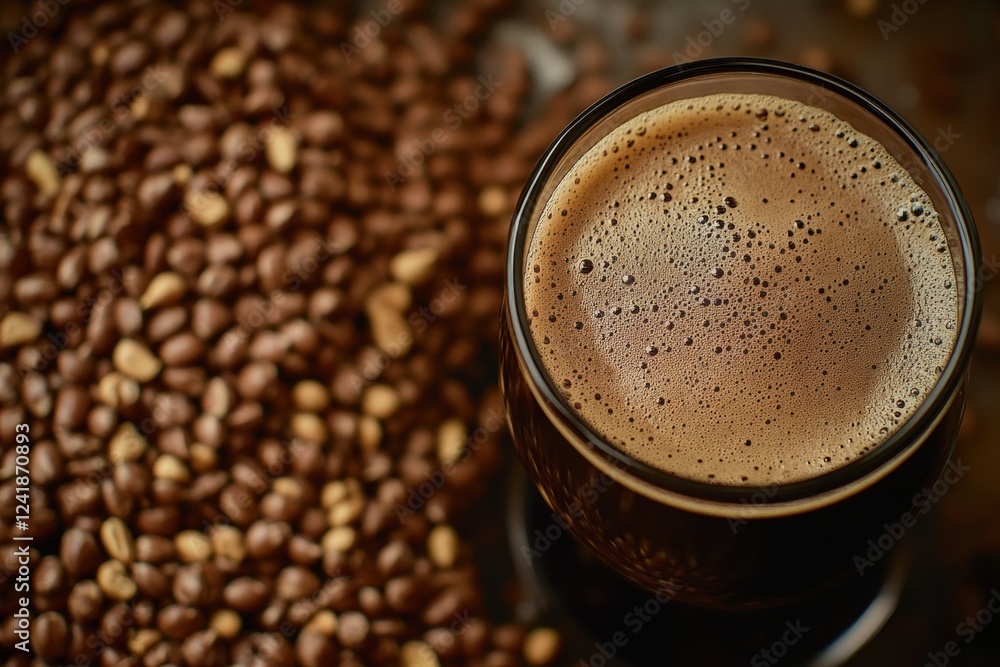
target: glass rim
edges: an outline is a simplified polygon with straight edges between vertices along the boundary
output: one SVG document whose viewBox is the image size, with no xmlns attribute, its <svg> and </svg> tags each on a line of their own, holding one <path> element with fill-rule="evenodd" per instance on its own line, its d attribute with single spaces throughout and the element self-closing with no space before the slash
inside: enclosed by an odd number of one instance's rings
<svg viewBox="0 0 1000 667">
<path fill-rule="evenodd" d="M 827 493 L 856 482 L 902 455 L 944 412 L 963 379 L 972 351 L 981 309 L 981 254 L 979 238 L 968 206 L 957 183 L 935 150 L 907 121 L 874 96 L 855 85 L 824 72 L 777 60 L 746 57 L 721 57 L 675 65 L 640 76 L 610 92 L 578 115 L 549 145 L 526 182 L 513 215 L 505 265 L 505 308 L 518 356 L 534 387 L 569 428 L 615 467 L 659 489 L 710 502 L 736 503 L 762 486 L 736 486 L 703 482 L 669 473 L 638 460 L 614 446 L 593 429 L 567 403 L 542 365 L 539 353 L 529 330 L 523 291 L 523 272 L 527 235 L 541 191 L 546 187 L 560 161 L 586 132 L 624 105 L 647 93 L 695 78 L 723 74 L 771 75 L 818 86 L 849 101 L 881 122 L 915 154 L 949 207 L 947 214 L 954 219 L 965 270 L 955 278 L 965 285 L 961 320 L 954 348 L 937 381 L 917 411 L 883 443 L 841 467 L 805 480 L 773 485 L 767 504 L 800 500 Z"/>
</svg>

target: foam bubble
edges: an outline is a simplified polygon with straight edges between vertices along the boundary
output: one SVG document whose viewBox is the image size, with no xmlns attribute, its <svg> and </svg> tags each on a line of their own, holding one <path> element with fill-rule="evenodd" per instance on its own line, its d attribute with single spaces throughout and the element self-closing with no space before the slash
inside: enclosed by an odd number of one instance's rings
<svg viewBox="0 0 1000 667">
<path fill-rule="evenodd" d="M 825 111 L 780 98 L 751 95 L 721 95 L 680 101 L 642 114 L 605 137 L 566 174 L 545 207 L 528 251 L 524 290 L 531 331 L 545 369 L 580 416 L 620 450 L 665 472 L 712 483 L 751 486 L 802 480 L 838 468 L 884 442 L 919 407 L 954 348 L 958 295 L 945 237 L 930 198 L 881 145 Z"/>
</svg>

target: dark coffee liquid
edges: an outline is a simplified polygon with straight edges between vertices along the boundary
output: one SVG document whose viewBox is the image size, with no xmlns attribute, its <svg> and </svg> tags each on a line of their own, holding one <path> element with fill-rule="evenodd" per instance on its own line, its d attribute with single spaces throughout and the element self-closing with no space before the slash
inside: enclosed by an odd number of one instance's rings
<svg viewBox="0 0 1000 667">
<path fill-rule="evenodd" d="M 954 270 L 939 219 L 929 197 L 879 143 L 827 112 L 782 98 L 754 95 L 719 95 L 676 102 L 644 113 L 613 131 L 583 156 L 556 187 L 536 227 L 525 262 L 524 297 L 532 336 L 546 371 L 581 418 L 621 451 L 665 472 L 700 481 L 737 486 L 781 484 L 811 478 L 844 465 L 883 443 L 913 414 L 937 380 L 954 347 L 958 307 Z"/>
</svg>

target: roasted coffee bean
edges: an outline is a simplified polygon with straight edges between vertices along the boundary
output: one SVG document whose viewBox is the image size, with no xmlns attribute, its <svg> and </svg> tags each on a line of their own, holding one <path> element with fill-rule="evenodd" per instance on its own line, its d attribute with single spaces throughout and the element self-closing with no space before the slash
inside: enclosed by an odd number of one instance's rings
<svg viewBox="0 0 1000 667">
<path fill-rule="evenodd" d="M 180 641 L 204 626 L 205 620 L 203 614 L 196 609 L 178 604 L 170 604 L 161 609 L 156 616 L 156 628 L 171 640 Z"/>
<path fill-rule="evenodd" d="M 306 630 L 299 634 L 295 643 L 296 656 L 304 667 L 319 667 L 333 663 L 337 654 L 333 639 L 320 633 Z"/>
<path fill-rule="evenodd" d="M 64 617 L 60 614 L 52 611 L 48 611 L 37 616 L 33 621 L 32 628 L 33 632 L 32 643 L 38 656 L 48 661 L 57 660 L 65 655 L 67 641 L 69 637 L 68 626 Z"/>
<path fill-rule="evenodd" d="M 98 584 L 94 580 L 84 579 L 75 585 L 69 595 L 67 602 L 67 608 L 72 619 L 79 623 L 87 623 L 95 620 L 101 616 L 104 606 L 104 597 Z"/>
<path fill-rule="evenodd" d="M 146 329 L 149 340 L 154 343 L 164 340 L 181 329 L 188 321 L 188 312 L 184 307 L 176 306 L 160 310 L 150 317 Z M 199 320 L 194 320 L 192 326 L 197 329 Z M 191 318 L 198 316 L 197 306 Z"/>
<path fill-rule="evenodd" d="M 133 537 L 129 528 L 120 518 L 112 517 L 104 521 L 101 527 L 100 534 L 101 540 L 106 552 L 110 557 L 127 564 L 133 561 L 135 554 L 135 547 Z"/>
<path fill-rule="evenodd" d="M 262 609 L 267 605 L 270 594 L 270 587 L 266 582 L 248 577 L 242 577 L 230 581 L 225 587 L 223 593 L 223 599 L 228 606 L 238 611 L 246 613 Z"/>
<path fill-rule="evenodd" d="M 67 574 L 58 557 L 50 555 L 42 558 L 38 565 L 34 575 L 33 589 L 40 594 L 46 596 L 54 596 L 63 590 L 67 583 Z"/>
<path fill-rule="evenodd" d="M 135 525 L 139 532 L 152 535 L 167 536 L 172 536 L 176 534 L 181 521 L 180 512 L 178 508 L 174 506 L 166 507 L 153 507 L 139 511 L 135 517 Z"/>
<path fill-rule="evenodd" d="M 356 17 L 283 3 L 229 8 L 223 21 L 203 7 L 103 6 L 92 12 L 63 8 L 64 28 L 41 37 L 50 65 L 40 66 L 34 48 L 14 53 L 0 114 L 0 152 L 13 167 L 0 185 L 17 254 L 0 247 L 0 293 L 14 304 L 0 325 L 0 428 L 34 419 L 33 473 L 41 486 L 34 526 L 41 537 L 63 531 L 58 556 L 45 554 L 35 574 L 43 628 L 65 656 L 84 656 L 93 664 L 192 664 L 435 664 L 440 660 L 506 665 L 521 653 L 511 642 L 493 641 L 487 621 L 476 621 L 445 655 L 445 614 L 481 604 L 457 518 L 497 458 L 495 443 L 485 443 L 418 509 L 401 521 L 395 511 L 430 475 L 455 458 L 492 399 L 477 386 L 492 370 L 506 231 L 514 194 L 581 91 L 566 93 L 551 126 L 528 127 L 515 137 L 517 113 L 530 85 L 523 56 L 501 58 L 504 84 L 452 133 L 449 151 L 426 156 L 419 170 L 399 161 L 397 147 L 417 145 L 454 104 L 477 90 L 472 47 L 504 4 L 486 0 L 447 11 L 435 32 L 422 5 L 348 61 L 339 50 Z M 601 50 L 584 42 L 578 55 L 584 71 L 604 72 Z M 107 108 L 119 109 L 99 144 L 80 144 L 108 116 Z M 95 631 L 110 635 L 99 652 L 86 644 Z M 288 641 L 282 623 L 305 629 Z M 47 337 L 59 350 L 46 357 Z M 18 378 L 19 367 L 39 370 Z"/>
<path fill-rule="evenodd" d="M 281 598 L 289 601 L 309 597 L 319 588 L 321 582 L 313 572 L 300 566 L 291 566 L 283 569 L 279 572 L 275 582 L 275 593 Z"/>
<path fill-rule="evenodd" d="M 364 614 L 354 611 L 350 611 L 341 614 L 338 620 L 337 637 L 344 646 L 350 648 L 358 648 L 364 643 L 368 636 L 370 628 L 370 624 L 368 619 Z"/>
<path fill-rule="evenodd" d="M 221 572 L 211 563 L 196 563 L 180 567 L 174 575 L 172 589 L 174 599 L 183 604 L 202 608 L 214 606 L 222 596 L 222 590 L 224 581 Z"/>
<path fill-rule="evenodd" d="M 78 528 L 69 528 L 63 535 L 61 540 L 60 551 L 62 563 L 68 573 L 73 577 L 77 579 L 94 574 L 101 561 L 100 549 L 94 535 Z"/>
<path fill-rule="evenodd" d="M 164 563 L 176 559 L 176 552 L 173 541 L 166 537 L 155 535 L 140 535 L 135 542 L 135 556 L 137 560 L 155 564 Z"/>
<path fill-rule="evenodd" d="M 267 558 L 276 556 L 286 547 L 287 541 L 291 534 L 291 530 L 288 524 L 283 522 L 266 520 L 259 520 L 250 525 L 246 534 L 246 551 L 253 558 Z"/>
<path fill-rule="evenodd" d="M 99 565 L 95 578 L 105 596 L 111 599 L 122 601 L 131 599 L 137 593 L 137 586 L 130 576 L 126 567 L 122 562 L 115 560 L 109 560 Z"/>
<path fill-rule="evenodd" d="M 106 479 L 101 482 L 101 495 L 105 509 L 112 517 L 121 518 L 127 518 L 133 512 L 133 500 L 127 491 L 110 479 Z"/>
<path fill-rule="evenodd" d="M 158 567 L 152 564 L 143 562 L 137 562 L 132 565 L 132 575 L 140 594 L 154 600 L 160 600 L 165 598 L 170 592 L 170 585 L 166 576 Z"/>
</svg>

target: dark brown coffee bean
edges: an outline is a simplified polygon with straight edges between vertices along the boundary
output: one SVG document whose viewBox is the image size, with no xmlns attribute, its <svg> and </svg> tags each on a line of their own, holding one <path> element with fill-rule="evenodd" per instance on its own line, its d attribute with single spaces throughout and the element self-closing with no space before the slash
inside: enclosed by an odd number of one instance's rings
<svg viewBox="0 0 1000 667">
<path fill-rule="evenodd" d="M 243 527 L 249 526 L 256 521 L 259 515 L 257 502 L 254 494 L 246 487 L 240 484 L 230 484 L 220 491 L 220 509 L 237 525 Z"/>
<path fill-rule="evenodd" d="M 133 73 L 145 65 L 149 56 L 149 49 L 148 45 L 140 41 L 132 41 L 126 43 L 117 49 L 111 57 L 110 62 L 111 71 L 120 76 Z"/>
<path fill-rule="evenodd" d="M 246 535 L 246 548 L 249 555 L 255 558 L 267 558 L 276 556 L 284 549 L 291 534 L 291 529 L 287 523 L 267 520 L 258 520 L 248 527 Z"/>
<path fill-rule="evenodd" d="M 390 579 L 385 583 L 384 590 L 386 603 L 392 610 L 403 613 L 409 613 L 415 610 L 420 601 L 420 595 L 418 586 L 412 577 L 402 576 Z"/>
<path fill-rule="evenodd" d="M 47 417 L 51 413 L 53 404 L 52 397 L 44 378 L 40 375 L 36 374 L 29 374 L 24 380 L 22 386 L 22 399 L 26 407 L 34 416 L 42 418 Z M 29 368 L 34 367 L 29 364 Z"/>
<path fill-rule="evenodd" d="M 88 623 L 94 621 L 100 617 L 103 611 L 104 597 L 97 583 L 90 579 L 85 579 L 76 584 L 71 591 L 67 600 L 67 608 L 72 619 L 79 623 Z"/>
<path fill-rule="evenodd" d="M 405 572 L 411 568 L 414 560 L 412 551 L 406 543 L 399 540 L 393 540 L 385 546 L 381 548 L 376 557 L 376 563 L 380 571 L 383 575 L 388 577 Z"/>
<path fill-rule="evenodd" d="M 204 268 L 206 251 L 205 244 L 200 239 L 188 238 L 176 241 L 167 248 L 166 257 L 167 264 L 175 271 L 186 277 L 194 277 Z"/>
<path fill-rule="evenodd" d="M 31 454 L 32 471 L 32 482 L 43 485 L 50 484 L 60 479 L 64 472 L 64 465 L 62 457 L 54 443 L 50 441 L 41 441 L 33 446 Z M 2 433 L 14 432 L 0 429 Z M 23 422 L 23 418 L 18 423 Z"/>
<path fill-rule="evenodd" d="M 230 413 L 225 422 L 233 429 L 238 430 L 247 429 L 247 430 L 256 428 L 260 424 L 264 417 L 262 405 L 257 401 L 239 403 Z"/>
<path fill-rule="evenodd" d="M 214 264 L 204 269 L 197 278 L 196 287 L 197 292 L 204 296 L 217 298 L 229 295 L 238 287 L 238 274 L 230 265 Z"/>
<path fill-rule="evenodd" d="M 227 472 L 222 470 L 213 470 L 198 476 L 187 490 L 186 499 L 193 501 L 201 501 L 216 496 L 229 481 L 229 476 Z M 209 451 L 215 452 L 209 448 Z"/>
<path fill-rule="evenodd" d="M 139 304 L 135 299 L 129 298 L 119 298 L 113 303 L 115 321 L 119 333 L 123 336 L 133 336 L 138 335 L 142 328 L 143 324 L 143 319 L 142 310 Z"/>
<path fill-rule="evenodd" d="M 205 621 L 203 614 L 196 609 L 178 604 L 170 604 L 160 610 L 156 618 L 157 629 L 170 639 L 176 641 L 181 641 L 186 637 L 204 627 Z"/>
<path fill-rule="evenodd" d="M 49 611 L 39 615 L 33 621 L 33 639 L 32 644 L 39 657 L 47 661 L 57 660 L 65 655 L 67 641 L 69 637 L 68 626 L 64 617 L 56 612 Z"/>
<path fill-rule="evenodd" d="M 63 566 L 70 575 L 77 579 L 94 574 L 101 560 L 100 548 L 94 535 L 78 528 L 69 528 L 62 536 L 60 547 L 60 554 Z"/>
<path fill-rule="evenodd" d="M 455 613 L 461 610 L 463 604 L 467 604 L 468 592 L 457 588 L 447 588 L 441 592 L 430 601 L 424 609 L 422 615 L 424 622 L 431 626 L 444 624 Z"/>
<path fill-rule="evenodd" d="M 120 646 L 125 646 L 127 638 L 127 630 L 136 624 L 137 620 L 133 613 L 134 607 L 120 602 L 110 606 L 102 616 L 99 625 L 99 630 L 107 638 L 109 645 Z"/>
<path fill-rule="evenodd" d="M 133 510 L 134 506 L 132 497 L 123 488 L 116 484 L 110 479 L 104 479 L 101 484 L 101 495 L 104 506 L 108 513 L 112 516 L 120 519 L 129 517 Z"/>
<path fill-rule="evenodd" d="M 492 651 L 485 655 L 483 661 L 484 667 L 515 667 L 520 663 L 517 657 L 502 651 Z M 544 663 L 536 663 L 539 664 L 546 664 Z"/>
<path fill-rule="evenodd" d="M 173 540 L 163 536 L 153 535 L 139 535 L 135 541 L 135 556 L 138 561 L 143 561 L 154 564 L 164 563 L 176 559 L 176 553 Z"/>
<path fill-rule="evenodd" d="M 222 596 L 223 580 L 222 575 L 212 563 L 193 563 L 179 568 L 174 576 L 172 589 L 174 597 L 181 604 L 198 607 L 207 607 L 214 606 Z"/>
<path fill-rule="evenodd" d="M 195 367 L 174 368 L 168 367 L 162 371 L 160 378 L 165 386 L 193 398 L 200 398 L 205 391 L 206 381 L 206 373 L 203 368 Z"/>
<path fill-rule="evenodd" d="M 110 436 L 115 430 L 118 425 L 117 414 L 114 409 L 109 406 L 102 405 L 92 407 L 87 416 L 87 428 L 95 435 L 99 437 L 106 438 Z"/>
<path fill-rule="evenodd" d="M 295 564 L 303 566 L 310 566 L 316 563 L 322 556 L 322 549 L 317 543 L 301 535 L 294 535 L 289 539 L 288 551 L 289 557 Z"/>
<path fill-rule="evenodd" d="M 318 632 L 311 631 L 307 629 L 298 635 L 295 644 L 296 657 L 304 667 L 320 667 L 334 663 L 337 654 L 335 645 L 332 639 Z"/>
<path fill-rule="evenodd" d="M 84 388 L 73 385 L 66 385 L 57 393 L 53 415 L 53 420 L 56 425 L 71 430 L 79 427 L 82 423 L 89 407 L 89 396 Z"/>
<path fill-rule="evenodd" d="M 248 613 L 262 609 L 267 605 L 271 591 L 268 583 L 251 577 L 241 577 L 231 581 L 225 585 L 223 592 L 223 599 L 228 606 L 241 612 Z"/>
<path fill-rule="evenodd" d="M 320 579 L 312 572 L 305 568 L 297 566 L 292 566 L 282 569 L 275 581 L 275 593 L 281 598 L 289 601 L 310 596 L 320 587 Z"/>
<path fill-rule="evenodd" d="M 236 380 L 235 386 L 238 393 L 244 398 L 252 400 L 258 400 L 274 389 L 278 374 L 277 368 L 272 363 L 260 361 L 250 363 L 244 366 Z"/>
<path fill-rule="evenodd" d="M 141 500 L 149 490 L 152 480 L 150 470 L 136 462 L 126 461 L 115 465 L 112 472 L 112 479 L 116 487 L 136 501 Z"/>
<path fill-rule="evenodd" d="M 67 581 L 67 574 L 62 564 L 57 556 L 50 555 L 45 557 L 40 561 L 34 574 L 34 590 L 40 594 L 46 596 L 53 596 L 59 593 L 66 587 Z"/>
<path fill-rule="evenodd" d="M 167 537 L 175 535 L 178 531 L 181 520 L 179 508 L 171 506 L 172 507 L 152 507 L 139 511 L 135 518 L 135 525 L 139 532 Z"/>
<path fill-rule="evenodd" d="M 217 633 L 211 630 L 202 630 L 191 635 L 184 640 L 181 647 L 181 654 L 186 664 L 208 667 L 221 667 L 227 664 L 225 648 L 220 642 Z"/>
<path fill-rule="evenodd" d="M 179 306 L 161 310 L 151 316 L 147 325 L 147 336 L 151 342 L 156 342 L 163 341 L 183 328 L 187 322 L 188 318 L 188 314 L 187 309 Z"/>
<path fill-rule="evenodd" d="M 191 332 L 181 332 L 167 339 L 161 346 L 159 350 L 159 356 L 165 364 L 176 367 L 193 365 L 200 359 L 205 352 L 205 347 L 201 340 Z"/>
<path fill-rule="evenodd" d="M 170 583 L 161 570 L 151 563 L 137 562 L 132 565 L 132 576 L 141 595 L 155 600 L 165 599 L 170 592 Z"/>
</svg>

